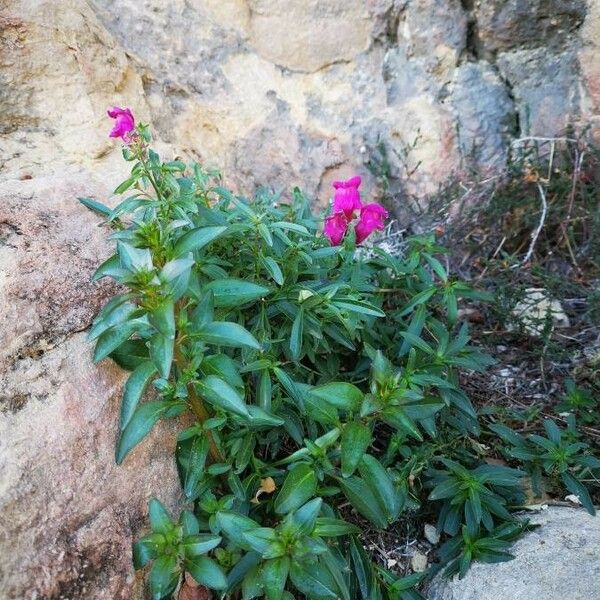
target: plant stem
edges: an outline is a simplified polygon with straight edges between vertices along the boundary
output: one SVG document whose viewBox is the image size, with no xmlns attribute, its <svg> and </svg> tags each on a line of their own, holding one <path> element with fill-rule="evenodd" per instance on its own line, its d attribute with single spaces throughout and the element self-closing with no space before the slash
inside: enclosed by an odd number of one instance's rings
<svg viewBox="0 0 600 600">
<path fill-rule="evenodd" d="M 198 395 L 194 387 L 193 382 L 187 383 L 188 398 L 191 408 L 201 425 L 211 417 L 202 400 Z M 217 444 L 213 435 L 212 431 L 208 430 L 204 432 L 209 443 L 209 451 L 213 462 L 218 463 L 225 462 L 225 457 Z M 176 365 L 181 373 L 183 372 L 185 364 L 185 359 L 181 350 L 180 344 L 181 340 L 178 336 L 175 341 L 174 356 Z"/>
</svg>

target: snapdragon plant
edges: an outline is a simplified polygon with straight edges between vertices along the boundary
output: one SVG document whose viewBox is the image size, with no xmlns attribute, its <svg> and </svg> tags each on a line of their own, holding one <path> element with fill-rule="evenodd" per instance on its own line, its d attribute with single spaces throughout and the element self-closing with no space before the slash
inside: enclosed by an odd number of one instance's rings
<svg viewBox="0 0 600 600">
<path fill-rule="evenodd" d="M 458 323 L 458 299 L 477 295 L 466 284 L 450 276 L 439 257 L 445 252 L 430 234 L 409 239 L 401 255 L 390 254 L 382 245 L 360 246 L 388 215 L 384 208 L 361 204 L 356 178 L 337 185 L 334 213 L 323 223 L 299 188 L 287 199 L 263 189 L 250 201 L 225 189 L 217 172 L 177 160 L 164 162 L 151 148 L 148 127 L 134 124 L 132 113 L 115 108 L 116 125 L 111 135 L 124 139 L 123 157 L 132 164 L 131 175 L 114 192 L 127 196 L 113 209 L 87 197 L 80 201 L 103 217 L 117 249 L 98 269 L 93 279 L 110 277 L 120 284 L 119 292 L 99 313 L 89 334 L 95 344 L 94 361 L 110 358 L 131 372 L 123 392 L 116 457 L 120 465 L 160 420 L 190 414 L 173 450 L 183 490 L 184 509 L 176 519 L 154 498 L 149 505 L 151 531 L 133 546 L 135 568 L 149 566 L 149 586 L 153 599 L 170 598 L 187 572 L 196 582 L 228 598 L 383 600 L 421 598 L 413 587 L 421 575 L 400 578 L 371 561 L 361 543 L 361 530 L 344 504 L 382 530 L 395 524 L 405 510 L 440 510 L 439 529 L 456 540 L 489 539 L 508 521 L 521 471 L 484 465 L 468 442 L 480 434 L 476 411 L 458 383 L 458 370 L 483 370 L 491 360 L 469 344 L 467 325 Z"/>
</svg>

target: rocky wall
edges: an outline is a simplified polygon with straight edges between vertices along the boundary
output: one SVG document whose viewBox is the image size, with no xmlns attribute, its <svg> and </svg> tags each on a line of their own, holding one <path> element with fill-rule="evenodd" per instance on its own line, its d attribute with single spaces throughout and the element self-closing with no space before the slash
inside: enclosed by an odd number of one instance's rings
<svg viewBox="0 0 600 600">
<path fill-rule="evenodd" d="M 126 171 L 117 143 L 108 139 L 107 105 L 131 106 L 138 118 L 152 124 L 161 153 L 191 157 L 224 170 L 228 183 L 247 192 L 259 184 L 288 189 L 298 184 L 324 205 L 332 179 L 357 172 L 367 175 L 365 188 L 372 187 L 364 165 L 380 141 L 404 157 L 391 153 L 393 175 L 413 193 L 426 194 L 455 174 L 473 171 L 494 172 L 505 166 L 511 141 L 519 137 L 560 135 L 568 124 L 600 135 L 600 0 L 561 0 L 0 0 L 0 473 L 0 596 L 10 599 L 131 598 L 138 594 L 130 564 L 129 543 L 144 522 L 146 500 L 154 493 L 173 506 L 179 497 L 172 458 L 173 430 L 163 425 L 118 468 L 113 462 L 119 396 L 124 376 L 113 364 L 92 365 L 84 331 L 111 289 L 89 284 L 89 275 L 109 251 L 96 219 L 76 203 L 76 195 L 107 196 Z M 419 164 L 409 182 L 405 177 Z"/>
</svg>

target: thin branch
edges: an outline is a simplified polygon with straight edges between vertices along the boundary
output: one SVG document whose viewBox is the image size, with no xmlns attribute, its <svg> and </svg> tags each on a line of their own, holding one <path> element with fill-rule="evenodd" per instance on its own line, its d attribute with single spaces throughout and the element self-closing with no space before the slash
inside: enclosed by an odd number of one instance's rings
<svg viewBox="0 0 600 600">
<path fill-rule="evenodd" d="M 546 195 L 544 190 L 542 186 L 539 182 L 536 182 L 540 196 L 542 204 L 542 211 L 540 219 L 538 225 L 532 234 L 531 242 L 528 250 L 521 264 L 526 264 L 532 256 L 537 240 L 542 229 L 546 218 L 548 205 L 547 204 Z"/>
</svg>

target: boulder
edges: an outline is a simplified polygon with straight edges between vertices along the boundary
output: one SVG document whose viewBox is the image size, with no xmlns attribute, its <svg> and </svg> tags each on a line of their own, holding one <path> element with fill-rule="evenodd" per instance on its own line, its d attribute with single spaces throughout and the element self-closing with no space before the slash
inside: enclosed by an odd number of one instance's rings
<svg viewBox="0 0 600 600">
<path fill-rule="evenodd" d="M 180 494 L 174 462 L 175 428 L 170 424 L 161 424 L 119 467 L 114 464 L 114 453 L 122 388 L 126 374 L 109 360 L 94 366 L 85 332 L 98 309 L 115 290 L 109 283 L 94 285 L 89 280 L 97 265 L 111 253 L 105 230 L 98 228 L 99 219 L 77 202 L 77 195 L 106 195 L 106 189 L 86 173 L 72 171 L 64 175 L 5 181 L 0 187 L 0 302 L 3 307 L 0 320 L 0 477 L 0 595 L 7 600 L 64 599 L 130 600 L 140 596 L 142 588 L 134 575 L 131 560 L 131 542 L 146 526 L 147 500 L 155 494 L 169 506 L 175 507 Z"/>
<path fill-rule="evenodd" d="M 513 545 L 511 552 L 516 558 L 512 561 L 494 564 L 474 563 L 461 581 L 457 576 L 449 580 L 438 574 L 428 589 L 427 600 L 591 600 L 600 597 L 600 519 L 591 516 L 583 510 L 565 507 L 552 507 L 535 514 L 525 516 L 541 526 L 526 534 Z"/>
</svg>

